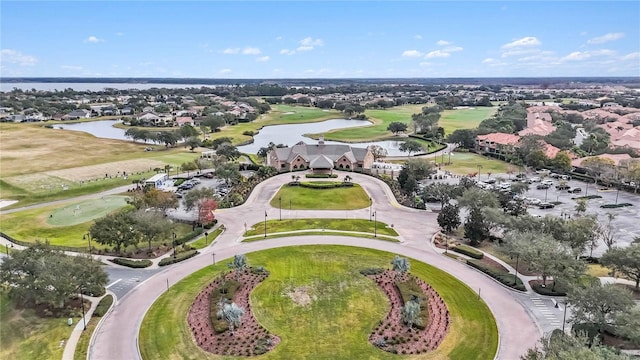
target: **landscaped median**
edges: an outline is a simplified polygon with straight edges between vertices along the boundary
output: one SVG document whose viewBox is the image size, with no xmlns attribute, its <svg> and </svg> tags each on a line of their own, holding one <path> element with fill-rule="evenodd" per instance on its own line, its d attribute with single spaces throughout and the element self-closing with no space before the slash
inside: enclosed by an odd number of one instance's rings
<svg viewBox="0 0 640 360">
<path fill-rule="evenodd" d="M 255 223 L 244 235 L 247 241 L 263 240 L 265 234 L 269 237 L 275 237 L 299 235 L 337 235 L 379 238 L 382 240 L 398 241 L 397 237 L 398 233 L 392 228 L 385 223 L 378 221 L 370 221 L 366 219 L 330 219 L 311 218 L 307 219 L 297 219 L 267 220 L 265 232 L 265 222 Z"/>
<path fill-rule="evenodd" d="M 358 184 L 326 181 L 293 182 L 287 185 L 282 186 L 278 192 L 271 200 L 270 205 L 276 208 L 295 210 L 349 210 L 362 209 L 370 206 L 370 199 L 366 192 Z"/>
</svg>

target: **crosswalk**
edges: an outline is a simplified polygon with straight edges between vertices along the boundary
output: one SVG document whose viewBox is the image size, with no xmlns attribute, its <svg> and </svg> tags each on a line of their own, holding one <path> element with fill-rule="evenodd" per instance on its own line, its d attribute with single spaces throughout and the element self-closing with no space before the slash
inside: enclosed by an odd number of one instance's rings
<svg viewBox="0 0 640 360">
<path fill-rule="evenodd" d="M 548 299 L 538 298 L 530 298 L 533 304 L 536 311 L 540 313 L 540 314 L 547 324 L 554 328 L 562 328 L 562 322 L 561 317 L 562 313 L 561 309 L 555 307 L 556 303 Z"/>
</svg>

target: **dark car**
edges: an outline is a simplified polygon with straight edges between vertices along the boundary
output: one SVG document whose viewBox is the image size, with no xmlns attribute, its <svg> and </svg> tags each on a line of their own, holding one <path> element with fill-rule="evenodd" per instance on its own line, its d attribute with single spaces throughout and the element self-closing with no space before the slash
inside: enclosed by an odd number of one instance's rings
<svg viewBox="0 0 640 360">
<path fill-rule="evenodd" d="M 571 193 L 581 193 L 582 189 L 578 187 L 574 187 L 576 188 L 569 189 L 568 192 Z"/>
<path fill-rule="evenodd" d="M 544 189 L 548 189 L 551 187 L 547 184 L 538 184 L 536 187 L 536 189 L 540 189 L 538 190 Z"/>
<path fill-rule="evenodd" d="M 569 185 L 556 185 L 556 189 L 559 190 L 567 190 L 571 188 Z"/>
<path fill-rule="evenodd" d="M 550 209 L 556 207 L 553 204 L 549 203 L 542 203 L 538 205 L 539 209 Z"/>
</svg>

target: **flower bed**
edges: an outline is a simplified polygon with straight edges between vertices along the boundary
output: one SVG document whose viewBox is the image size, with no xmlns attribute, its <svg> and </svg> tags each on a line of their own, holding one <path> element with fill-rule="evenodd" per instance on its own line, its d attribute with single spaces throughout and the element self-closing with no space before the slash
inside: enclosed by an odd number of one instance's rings
<svg viewBox="0 0 640 360">
<path fill-rule="evenodd" d="M 252 290 L 269 275 L 267 271 L 256 271 L 252 269 L 239 272 L 233 271 L 216 279 L 205 288 L 196 298 L 189 311 L 187 318 L 190 329 L 197 345 L 208 352 L 220 355 L 233 356 L 253 356 L 263 354 L 273 349 L 280 341 L 278 337 L 271 334 L 257 322 L 253 314 L 249 300 L 249 296 Z M 244 310 L 241 325 L 232 332 L 219 326 L 214 329 L 214 322 L 217 323 L 216 310 L 211 307 L 216 305 L 216 291 L 219 295 L 221 286 L 234 289 L 231 300 Z M 232 294 L 228 291 L 226 295 Z"/>
<path fill-rule="evenodd" d="M 449 328 L 450 317 L 445 303 L 433 288 L 420 279 L 409 275 L 404 275 L 404 281 L 413 281 L 422 292 L 426 309 L 428 320 L 422 329 L 415 328 L 411 329 L 402 322 L 402 310 L 404 303 L 400 290 L 396 285 L 396 274 L 391 270 L 386 270 L 378 275 L 365 275 L 375 281 L 388 297 L 391 308 L 385 319 L 376 327 L 369 337 L 370 343 L 385 351 L 398 354 L 418 354 L 435 350 L 443 340 Z"/>
</svg>

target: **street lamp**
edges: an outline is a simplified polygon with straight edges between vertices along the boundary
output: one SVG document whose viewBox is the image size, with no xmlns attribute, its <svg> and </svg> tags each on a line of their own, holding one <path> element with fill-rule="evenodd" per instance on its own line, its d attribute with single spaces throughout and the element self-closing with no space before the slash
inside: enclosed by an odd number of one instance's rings
<svg viewBox="0 0 640 360">
<path fill-rule="evenodd" d="M 547 197 L 548 187 L 546 187 L 545 190 L 545 198 L 544 202 L 546 203 L 547 201 Z"/>
<path fill-rule="evenodd" d="M 279 200 L 279 219 L 281 222 L 282 218 L 282 199 L 280 195 Z"/>
<path fill-rule="evenodd" d="M 374 224 L 374 237 L 377 237 L 377 222 L 376 211 L 373 212 Z"/>
<path fill-rule="evenodd" d="M 480 164 L 477 165 L 478 169 L 478 181 L 480 181 L 480 170 L 483 166 Z"/>
<path fill-rule="evenodd" d="M 83 321 L 83 331 L 87 330 L 86 329 L 85 308 L 84 310 L 84 300 L 82 290 L 82 286 L 80 289 L 81 300 L 81 304 Z"/>
<path fill-rule="evenodd" d="M 205 244 L 208 244 L 208 232 L 204 232 L 205 236 Z"/>
<path fill-rule="evenodd" d="M 369 214 L 369 221 L 373 220 L 372 219 L 372 199 L 370 196 L 369 201 L 370 199 Z"/>
<path fill-rule="evenodd" d="M 564 334 L 565 330 L 566 319 L 567 307 L 567 303 L 565 300 L 564 305 L 564 309 L 563 322 L 562 331 Z"/>
<path fill-rule="evenodd" d="M 212 252 L 213 265 L 215 265 L 216 261 L 215 263 L 215 252 Z"/>
<path fill-rule="evenodd" d="M 265 210 L 264 230 L 264 236 L 266 239 L 267 235 L 267 213 Z"/>
<path fill-rule="evenodd" d="M 175 260 L 176 257 L 176 234 L 177 233 L 173 232 L 173 239 L 172 243 L 173 249 L 173 256 Z"/>
<path fill-rule="evenodd" d="M 514 286 L 517 286 L 517 282 L 518 268 L 519 258 L 519 254 L 516 254 L 516 264 L 515 269 L 514 282 Z"/>
</svg>

